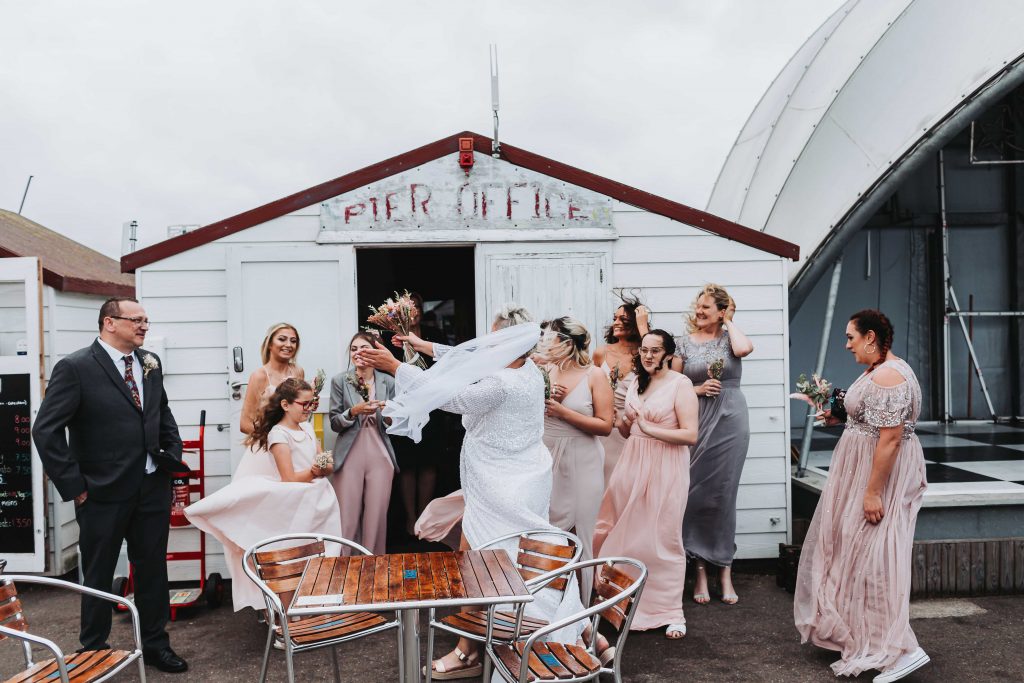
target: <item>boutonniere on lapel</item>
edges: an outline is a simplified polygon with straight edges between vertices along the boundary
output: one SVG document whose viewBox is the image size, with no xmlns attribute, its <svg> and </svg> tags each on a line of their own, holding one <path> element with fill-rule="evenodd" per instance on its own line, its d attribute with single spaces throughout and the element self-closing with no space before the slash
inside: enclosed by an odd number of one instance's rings
<svg viewBox="0 0 1024 683">
<path fill-rule="evenodd" d="M 156 356 L 148 353 L 142 356 L 143 374 L 144 378 L 147 378 L 151 371 L 160 367 L 159 362 Z"/>
<path fill-rule="evenodd" d="M 359 375 L 354 374 L 348 376 L 346 379 L 347 383 L 354 387 L 364 401 L 369 401 L 369 387 Z"/>
</svg>

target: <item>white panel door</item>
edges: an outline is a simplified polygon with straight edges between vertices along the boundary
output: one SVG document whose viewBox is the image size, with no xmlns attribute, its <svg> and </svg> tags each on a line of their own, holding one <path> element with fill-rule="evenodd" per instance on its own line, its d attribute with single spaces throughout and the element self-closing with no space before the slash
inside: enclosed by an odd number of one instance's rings
<svg viewBox="0 0 1024 683">
<path fill-rule="evenodd" d="M 245 436 L 239 431 L 239 419 L 249 375 L 261 366 L 260 346 L 268 327 L 280 321 L 296 326 L 300 336 L 300 349 L 297 361 L 305 370 L 307 380 L 312 380 L 319 368 L 327 373 L 328 384 L 321 396 L 320 412 L 327 413 L 330 378 L 347 366 L 346 343 L 354 330 L 342 325 L 341 320 L 351 320 L 355 316 L 354 265 L 351 247 L 320 247 L 239 247 L 229 249 L 227 263 L 228 285 L 228 357 L 232 439 L 231 464 L 234 471 L 244 451 L 240 443 Z M 325 428 L 325 439 L 328 449 L 333 442 L 333 432 Z M 236 365 L 236 348 L 241 350 L 242 365 Z"/>
<path fill-rule="evenodd" d="M 40 264 L 37 258 L 0 258 L 0 553 L 7 562 L 7 571 L 41 572 L 45 570 L 45 537 L 46 521 L 43 502 L 43 468 L 31 436 L 31 428 L 39 409 L 43 363 L 41 340 L 42 281 Z"/>
<path fill-rule="evenodd" d="M 483 262 L 477 271 L 484 273 L 485 307 L 478 318 L 485 332 L 496 314 L 506 303 L 514 302 L 525 306 L 538 321 L 563 316 L 571 316 L 581 321 L 591 333 L 591 351 L 598 345 L 604 325 L 611 316 L 611 243 L 567 244 L 518 243 L 498 245 L 480 245 L 477 258 Z"/>
</svg>

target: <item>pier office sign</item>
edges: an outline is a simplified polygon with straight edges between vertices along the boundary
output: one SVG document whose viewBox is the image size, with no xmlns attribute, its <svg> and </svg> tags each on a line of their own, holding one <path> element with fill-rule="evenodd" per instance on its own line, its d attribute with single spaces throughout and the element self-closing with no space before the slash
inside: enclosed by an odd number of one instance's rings
<svg viewBox="0 0 1024 683">
<path fill-rule="evenodd" d="M 430 239 L 429 233 L 440 233 L 439 238 L 453 239 L 453 232 L 461 233 L 461 239 L 515 239 L 515 233 L 529 232 L 532 240 L 538 230 L 554 238 L 614 239 L 612 198 L 478 153 L 475 165 L 468 174 L 458 166 L 456 155 L 442 158 L 323 202 L 320 211 L 321 242 L 351 241 L 355 234 L 371 239 L 373 233 L 387 233 L 398 239 Z"/>
</svg>

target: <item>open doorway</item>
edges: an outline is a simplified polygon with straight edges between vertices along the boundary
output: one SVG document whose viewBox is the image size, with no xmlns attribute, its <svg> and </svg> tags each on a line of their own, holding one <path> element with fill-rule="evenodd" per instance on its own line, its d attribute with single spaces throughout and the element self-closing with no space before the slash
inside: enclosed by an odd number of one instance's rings
<svg viewBox="0 0 1024 683">
<path fill-rule="evenodd" d="M 358 311 L 362 322 L 369 311 L 369 307 L 378 305 L 397 291 L 408 290 L 423 298 L 422 325 L 425 338 L 454 346 L 476 335 L 474 246 L 358 248 L 356 254 Z M 401 437 L 391 437 L 401 471 L 394 480 L 388 515 L 387 545 L 391 551 L 418 547 L 410 532 L 411 524 L 428 501 L 459 489 L 459 461 L 463 432 L 459 416 L 438 411 L 433 414 L 419 445 Z"/>
</svg>

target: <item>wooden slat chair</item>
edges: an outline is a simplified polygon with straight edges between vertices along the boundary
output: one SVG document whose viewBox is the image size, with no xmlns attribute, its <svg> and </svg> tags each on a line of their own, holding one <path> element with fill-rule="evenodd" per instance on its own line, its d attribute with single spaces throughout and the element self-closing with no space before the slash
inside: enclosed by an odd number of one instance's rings
<svg viewBox="0 0 1024 683">
<path fill-rule="evenodd" d="M 146 681 L 141 642 L 139 615 L 133 603 L 122 597 L 57 579 L 35 576 L 0 574 L 0 640 L 10 637 L 22 642 L 27 669 L 8 679 L 3 683 L 35 683 L 41 681 L 60 681 L 64 683 L 93 683 L 107 680 L 123 670 L 133 662 L 137 662 L 139 677 L 142 683 Z M 50 639 L 28 633 L 28 625 L 16 588 L 16 583 L 33 584 L 57 587 L 92 596 L 125 606 L 131 616 L 135 646 L 133 650 L 108 649 L 66 654 Z M 33 644 L 49 650 L 53 657 L 34 663 L 32 652 Z"/>
<path fill-rule="evenodd" d="M 593 567 L 600 569 L 595 578 L 595 598 L 592 606 L 533 632 L 526 640 L 510 643 L 489 639 L 485 645 L 485 656 L 493 662 L 495 669 L 504 680 L 513 683 L 527 683 L 539 680 L 558 681 L 568 683 L 595 680 L 603 673 L 613 675 L 616 683 L 621 683 L 621 668 L 622 654 L 635 609 L 647 577 L 646 567 L 640 561 L 629 558 L 615 557 L 590 560 L 569 565 L 541 577 L 566 576 L 571 572 Z M 585 648 L 572 643 L 559 643 L 544 640 L 548 634 L 583 620 L 589 620 L 592 635 L 591 645 Z M 609 622 L 618 634 L 614 645 L 616 649 L 611 668 L 603 666 L 595 651 L 599 623 L 602 619 Z"/>
<path fill-rule="evenodd" d="M 372 555 L 368 549 L 348 539 L 320 534 L 288 534 L 265 539 L 245 551 L 243 567 L 247 575 L 260 589 L 266 601 L 268 631 L 259 680 L 263 683 L 266 679 L 271 650 L 275 643 L 284 650 L 289 683 L 294 683 L 293 654 L 327 647 L 331 647 L 335 681 L 341 681 L 336 648 L 339 644 L 399 626 L 398 620 L 389 620 L 379 614 L 367 612 L 288 618 L 286 614 L 309 559 L 326 556 L 326 544 L 331 543 L 346 547 L 361 555 Z M 402 660 L 402 640 L 399 632 L 398 642 L 400 663 Z M 299 545 L 285 545 L 297 541 Z"/>
<path fill-rule="evenodd" d="M 518 538 L 518 550 L 514 563 L 531 594 L 548 587 L 563 592 L 568 585 L 568 576 L 548 576 L 550 572 L 578 561 L 582 551 L 582 545 L 578 537 L 569 532 L 538 529 L 508 534 L 488 541 L 475 550 L 486 550 L 508 540 Z M 434 629 L 440 629 L 482 644 L 488 640 L 488 612 L 493 610 L 462 611 L 436 620 L 435 609 L 429 611 L 427 649 L 426 682 L 431 683 L 434 639 Z M 521 604 L 513 611 L 496 611 L 491 634 L 494 642 L 513 642 L 524 639 L 548 623 L 543 620 L 524 616 L 525 604 Z M 483 680 L 490 681 L 490 662 L 484 657 Z M 551 542 L 552 536 L 564 539 L 564 544 Z"/>
</svg>

